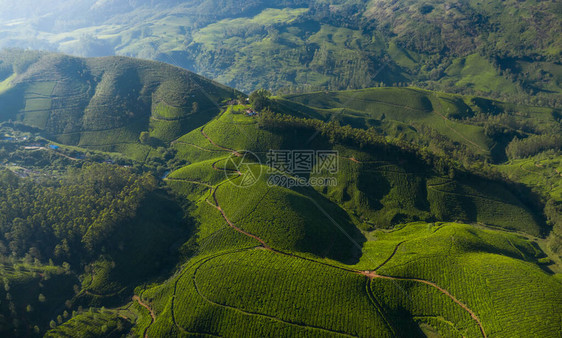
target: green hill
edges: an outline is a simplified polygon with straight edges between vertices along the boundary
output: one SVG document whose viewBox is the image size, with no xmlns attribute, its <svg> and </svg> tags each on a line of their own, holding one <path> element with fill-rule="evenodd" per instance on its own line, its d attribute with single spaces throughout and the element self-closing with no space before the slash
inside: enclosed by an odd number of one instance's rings
<svg viewBox="0 0 562 338">
<path fill-rule="evenodd" d="M 322 135 L 316 136 L 313 143 L 306 142 L 316 131 L 301 125 L 292 126 L 289 130 L 282 129 L 272 121 L 257 130 L 258 120 L 241 116 L 233 111 L 229 110 L 205 126 L 204 133 L 218 144 L 227 144 L 238 150 L 249 150 L 258 155 L 262 163 L 267 163 L 266 149 L 300 149 L 305 146 L 309 149 L 327 150 L 332 149 L 338 151 L 340 157 L 338 171 L 334 176 L 337 180 L 338 185 L 325 187 L 317 190 L 362 220 L 365 227 L 378 226 L 389 226 L 406 221 L 438 219 L 451 221 L 456 220 L 475 221 L 526 231 L 536 235 L 540 233 L 540 227 L 528 207 L 507 188 L 500 184 L 470 175 L 452 180 L 448 178 L 444 179 L 429 166 L 421 163 L 411 154 L 396 155 L 396 151 L 401 152 L 397 147 L 381 145 L 359 150 L 353 147 L 332 144 L 329 139 Z M 181 138 L 174 146 L 178 149 L 178 154 L 182 154 L 181 149 L 190 148 L 192 152 L 202 152 L 219 159 L 229 154 L 225 151 L 217 152 L 201 151 L 200 148 L 212 146 L 198 129 Z M 232 186 L 227 186 L 218 190 L 218 196 L 225 190 L 224 196 L 237 196 Z M 198 162 L 195 158 L 190 157 L 189 161 Z M 182 144 L 182 140 L 191 140 L 192 143 L 186 142 Z M 214 184 L 212 180 L 205 180 L 206 183 Z M 245 200 L 250 197 L 244 192 Z M 265 198 L 258 194 L 260 201 Z M 283 200 L 278 195 L 275 200 Z M 192 164 L 181 171 L 189 169 Z"/>
<path fill-rule="evenodd" d="M 451 156 L 461 160 L 469 158 L 490 160 L 501 163 L 507 159 L 506 149 L 514 137 L 520 139 L 543 134 L 556 135 L 562 130 L 557 117 L 561 110 L 554 108 L 545 108 L 521 105 L 478 97 L 458 95 L 407 87 L 409 88 L 373 88 L 349 91 L 323 92 L 289 95 L 273 99 L 272 107 L 274 110 L 302 117 L 334 121 L 357 128 L 371 129 L 378 133 L 391 137 L 414 142 L 444 156 Z"/>
<path fill-rule="evenodd" d="M 300 188 L 266 187 L 268 173 L 252 186 L 240 186 L 245 176 L 267 169 L 256 163 L 235 174 L 227 159 L 236 152 L 251 151 L 265 161 L 265 148 L 277 146 L 300 150 L 315 130 L 288 118 L 269 123 L 237 113 L 236 108 L 231 107 L 200 130 L 195 130 L 173 143 L 180 156 L 188 156 L 193 163 L 171 174 L 167 181 L 171 188 L 195 203 L 198 222 L 197 252 L 168 281 L 137 291 L 155 314 L 155 321 L 150 321 L 146 310 L 135 331 L 157 336 L 172 335 L 269 336 L 271 332 L 286 336 L 420 336 L 433 333 L 442 336 L 523 335 L 530 330 L 545 337 L 556 336 L 560 282 L 540 267 L 546 254 L 536 244 L 540 238 L 498 230 L 497 226 L 535 234 L 540 229 L 531 212 L 502 184 L 471 176 L 453 179 L 440 177 L 430 166 L 422 166 L 406 153 L 401 154 L 392 144 L 365 146 L 359 149 L 341 140 L 332 141 L 322 132 L 308 146 L 315 149 L 338 149 L 341 165 L 337 174 L 338 183 L 335 187 Z M 359 245 L 346 250 L 356 258 L 319 252 L 316 248 L 331 248 L 329 238 Z M 461 218 L 495 228 L 430 220 Z M 417 217 L 426 221 L 403 224 Z M 528 298 L 537 299 L 536 304 L 528 306 Z M 384 221 L 395 228 L 386 231 Z M 307 238 L 307 231 L 312 231 L 313 237 Z M 467 276 L 479 276 L 477 282 Z"/>
<path fill-rule="evenodd" d="M 160 63 L 120 57 L 111 57 L 91 59 L 82 59 L 63 55 L 25 52 L 18 53 L 4 52 L 0 58 L 3 64 L 11 64 L 13 73 L 6 80 L 5 87 L 0 95 L 0 120 L 16 121 L 44 132 L 46 136 L 54 141 L 83 148 L 122 152 L 137 158 L 146 157 L 149 148 L 138 141 L 142 132 L 150 133 L 146 143 L 167 143 L 204 124 L 220 111 L 216 103 L 235 96 L 237 92 L 184 70 Z M 20 57 L 28 60 L 23 66 Z"/>
</svg>

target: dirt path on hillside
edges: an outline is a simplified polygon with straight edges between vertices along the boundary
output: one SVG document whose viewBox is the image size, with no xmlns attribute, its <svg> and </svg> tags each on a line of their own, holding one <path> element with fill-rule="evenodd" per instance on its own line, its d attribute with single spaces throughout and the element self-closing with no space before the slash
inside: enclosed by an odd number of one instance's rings
<svg viewBox="0 0 562 338">
<path fill-rule="evenodd" d="M 256 240 L 261 243 L 262 246 L 266 249 L 270 251 L 273 251 L 271 247 L 263 240 L 257 236 L 249 233 L 245 231 L 234 225 L 234 223 L 229 219 L 224 211 L 220 205 L 216 196 L 216 189 L 214 189 L 213 192 L 212 196 L 215 202 L 215 206 L 207 200 L 206 201 L 220 212 L 222 216 L 229 226 L 241 233 Z"/>
<path fill-rule="evenodd" d="M 219 303 L 211 299 L 202 292 L 197 284 L 197 280 L 196 276 L 200 268 L 205 264 L 218 257 L 212 257 L 198 265 L 194 272 L 192 276 L 192 280 L 195 290 L 199 296 L 207 302 L 215 306 L 219 307 L 233 310 L 246 315 L 262 317 L 271 320 L 281 323 L 302 328 L 306 328 L 318 330 L 322 331 L 326 334 L 335 334 L 347 337 L 357 337 L 357 335 L 349 334 L 345 332 L 329 329 L 317 325 L 305 324 L 301 322 L 294 322 L 271 315 L 264 313 L 253 311 L 246 310 L 242 308 L 237 307 L 225 304 Z"/>
<path fill-rule="evenodd" d="M 395 247 L 393 251 L 389 257 L 382 263 L 374 269 L 375 271 L 378 270 L 385 265 L 394 257 L 398 250 L 401 245 L 406 242 L 405 240 L 400 242 L 395 246 Z"/>
<path fill-rule="evenodd" d="M 143 335 L 144 338 L 148 338 L 148 336 L 147 332 L 150 326 L 155 322 L 156 318 L 156 316 L 154 312 L 150 307 L 150 306 L 145 303 L 141 300 L 139 296 L 136 295 L 132 297 L 132 300 L 138 302 L 138 304 L 145 308 L 149 311 L 151 317 L 151 321 L 149 325 L 145 328 Z"/>
<path fill-rule="evenodd" d="M 481 150 L 486 152 L 488 150 L 482 147 L 476 143 L 469 139 L 447 123 L 445 123 L 447 127 L 448 128 L 463 139 L 474 146 Z M 436 98 L 439 106 L 439 111 L 440 109 L 441 113 L 434 109 L 433 112 L 438 115 L 446 121 L 452 123 L 452 122 L 449 118 L 442 114 L 443 110 L 440 100 L 437 96 Z"/>
<path fill-rule="evenodd" d="M 220 149 L 208 149 L 197 145 L 192 143 L 175 140 L 170 144 L 173 145 L 178 144 L 191 146 L 200 150 L 202 150 L 208 152 L 225 152 L 228 150 Z"/>
<path fill-rule="evenodd" d="M 216 196 L 216 192 L 219 187 L 213 187 L 209 185 L 205 185 L 211 188 L 214 204 L 210 202 L 206 199 L 205 201 L 219 211 L 224 219 L 230 227 L 243 234 L 256 240 L 266 249 L 272 251 L 271 247 L 262 239 L 257 236 L 245 231 L 238 227 L 229 219 L 224 211 L 220 205 Z M 239 157 L 243 156 L 239 152 L 219 145 L 212 140 L 204 131 L 204 126 L 200 130 L 202 134 L 210 143 L 218 148 L 231 152 L 235 156 Z M 218 168 L 216 164 L 220 161 L 215 161 L 212 165 L 213 170 L 218 171 L 230 171 L 237 174 L 242 177 L 242 173 L 239 170 L 223 168 Z"/>
<path fill-rule="evenodd" d="M 200 130 L 201 133 L 210 143 L 218 148 L 231 152 L 234 155 L 238 157 L 242 157 L 242 154 L 238 152 L 235 150 L 221 146 L 214 142 L 204 131 L 204 127 L 203 126 Z"/>
<path fill-rule="evenodd" d="M 238 174 L 238 176 L 242 176 L 242 174 L 239 170 L 226 168 L 219 168 L 218 169 L 217 164 L 219 161 L 223 161 L 221 160 L 223 159 L 216 161 L 212 164 L 212 168 L 216 171 L 227 171 Z"/>
<path fill-rule="evenodd" d="M 414 278 L 398 277 L 394 277 L 382 275 L 377 274 L 376 271 L 362 271 L 359 273 L 371 279 L 377 278 L 390 280 L 413 281 L 426 284 L 431 286 L 435 288 L 448 297 L 470 314 L 470 315 L 477 323 L 482 334 L 484 338 L 487 338 L 485 331 L 479 318 L 469 307 L 460 301 L 452 295 L 445 289 L 432 282 L 426 280 Z"/>
</svg>

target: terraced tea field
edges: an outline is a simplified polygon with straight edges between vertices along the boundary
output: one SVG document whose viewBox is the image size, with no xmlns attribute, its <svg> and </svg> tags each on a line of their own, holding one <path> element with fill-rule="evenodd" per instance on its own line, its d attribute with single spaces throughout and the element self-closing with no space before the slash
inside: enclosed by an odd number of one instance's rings
<svg viewBox="0 0 562 338">
<path fill-rule="evenodd" d="M 227 138 L 214 138 L 216 127 L 227 128 L 219 121 L 229 117 L 224 113 L 213 127 L 195 131 L 175 142 L 174 146 L 185 150 L 195 162 L 171 174 L 167 182 L 179 191 L 183 189 L 197 205 L 201 236 L 199 254 L 190 260 L 166 283 L 143 291 L 144 302 L 154 310 L 156 321 L 145 326 L 148 336 L 191 334 L 210 336 L 236 335 L 267 336 L 272 332 L 284 336 L 416 336 L 432 332 L 447 336 L 470 337 L 505 337 L 529 333 L 550 337 L 558 329 L 561 283 L 536 265 L 544 254 L 537 245 L 525 237 L 504 231 L 478 228 L 467 224 L 436 222 L 421 222 L 399 225 L 393 230 L 382 229 L 353 235 L 354 218 L 334 202 L 336 195 L 327 198 L 307 190 L 291 190 L 279 187 L 268 187 L 262 177 L 254 186 L 244 188 L 236 185 L 250 169 L 225 174 L 227 156 L 240 157 L 244 151 L 230 146 Z M 346 158 L 343 170 L 364 175 L 380 174 L 405 195 L 414 188 L 399 181 L 409 175 L 403 169 L 387 162 L 370 161 L 358 152 Z M 477 190 L 466 184 L 457 185 L 449 179 L 430 178 L 427 187 L 430 197 L 432 188 L 443 194 L 493 201 L 521 206 L 499 187 L 492 186 Z M 354 264 L 347 258 L 315 251 L 315 240 L 323 248 L 330 247 L 330 239 L 348 234 L 358 247 L 340 248 L 336 252 L 359 253 Z M 484 202 L 476 207 L 486 223 L 495 218 L 484 213 L 486 206 Z M 541 299 L 529 307 L 527 299 Z M 308 228 L 315 236 L 306 239 Z M 241 126 L 252 125 L 249 117 Z M 355 179 L 347 179 L 346 184 L 356 183 Z M 344 237 L 333 242 L 350 241 Z M 525 313 L 525 320 L 521 320 L 519 313 Z M 193 184 L 199 190 L 188 190 Z"/>
</svg>

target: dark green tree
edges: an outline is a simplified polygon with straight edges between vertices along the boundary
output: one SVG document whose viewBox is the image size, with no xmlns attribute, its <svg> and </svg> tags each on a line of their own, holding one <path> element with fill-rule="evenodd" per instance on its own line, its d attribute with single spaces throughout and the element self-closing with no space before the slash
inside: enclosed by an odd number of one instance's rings
<svg viewBox="0 0 562 338">
<path fill-rule="evenodd" d="M 140 133 L 139 140 L 142 144 L 148 144 L 150 140 L 150 136 L 149 132 L 145 131 L 144 131 Z"/>
<path fill-rule="evenodd" d="M 255 91 L 251 93 L 249 97 L 251 105 L 255 110 L 260 111 L 270 105 L 270 98 L 273 94 L 268 90 L 262 88 Z"/>
</svg>

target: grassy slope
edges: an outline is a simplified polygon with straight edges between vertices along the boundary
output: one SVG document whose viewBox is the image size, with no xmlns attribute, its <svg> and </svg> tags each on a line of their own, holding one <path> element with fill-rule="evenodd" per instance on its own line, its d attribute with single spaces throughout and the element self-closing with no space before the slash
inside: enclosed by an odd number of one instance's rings
<svg viewBox="0 0 562 338">
<path fill-rule="evenodd" d="M 455 141 L 473 148 L 476 152 L 488 154 L 491 143 L 481 128 L 467 126 L 455 121 L 445 119 L 444 116 L 455 116 L 471 115 L 475 106 L 471 107 L 466 104 L 467 98 L 445 94 L 429 92 L 413 88 L 375 88 L 366 90 L 293 95 L 287 96 L 287 99 L 319 109 L 326 117 L 335 114 L 337 118 L 353 125 L 367 127 L 371 126 L 386 129 L 388 134 L 395 136 L 396 123 L 405 126 L 426 125 Z"/>
<path fill-rule="evenodd" d="M 376 240 L 370 244 L 361 265 L 366 268 L 385 262 L 385 256 L 381 255 L 378 248 L 394 248 L 398 243 L 402 243 L 391 258 L 378 271 L 386 275 L 422 278 L 432 281 L 454 293 L 471 308 L 479 314 L 489 335 L 512 336 L 520 332 L 549 336 L 556 332 L 560 314 L 557 308 L 560 301 L 560 289 L 562 284 L 534 264 L 542 253 L 536 245 L 519 236 L 495 231 L 475 229 L 467 225 L 449 224 L 440 225 L 412 224 L 401 229 L 388 233 L 373 233 Z M 528 304 L 527 299 L 533 299 L 539 303 Z M 550 316 L 543 317 L 538 313 L 550 313 Z M 397 290 L 393 293 L 398 296 L 401 292 Z M 464 279 L 467 283 L 457 283 Z"/>
<path fill-rule="evenodd" d="M 553 201 L 562 201 L 562 158 L 559 153 L 551 152 L 546 152 L 529 158 L 513 160 L 496 167 L 511 179 L 529 186 L 542 193 Z M 557 254 L 551 251 L 556 251 L 556 245 L 551 244 L 555 242 L 558 235 L 559 237 L 559 230 L 555 226 L 548 240 L 538 241 L 545 252 L 548 252 L 553 261 L 550 267 L 554 272 L 562 273 L 562 258 L 559 253 Z"/>
<path fill-rule="evenodd" d="M 452 81 L 455 86 L 473 88 L 478 91 L 483 92 L 504 92 L 510 94 L 516 94 L 516 86 L 510 81 L 502 77 L 498 76 L 497 71 L 489 61 L 477 54 L 472 54 L 466 57 L 457 59 L 445 70 L 445 76 L 444 81 Z"/>
<path fill-rule="evenodd" d="M 540 154 L 536 156 L 524 159 L 513 160 L 497 167 L 498 169 L 508 174 L 511 179 L 522 182 L 530 186 L 537 187 L 548 194 L 554 199 L 559 201 L 562 200 L 562 181 L 560 178 L 562 174 L 562 160 L 560 156 L 555 154 Z"/>
</svg>

